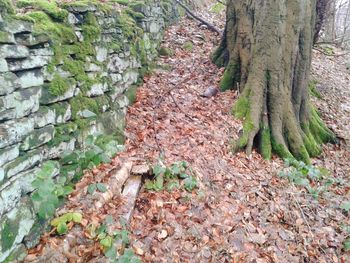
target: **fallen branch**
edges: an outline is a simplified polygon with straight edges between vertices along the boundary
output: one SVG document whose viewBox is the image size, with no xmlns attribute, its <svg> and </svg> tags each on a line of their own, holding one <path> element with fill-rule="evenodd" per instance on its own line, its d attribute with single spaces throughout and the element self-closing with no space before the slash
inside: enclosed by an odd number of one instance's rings
<svg viewBox="0 0 350 263">
<path fill-rule="evenodd" d="M 322 54 L 326 56 L 337 57 L 346 55 L 350 53 L 350 51 L 345 52 L 340 54 L 328 54 L 323 50 L 319 48 L 315 47 L 313 47 L 313 49 L 318 51 L 322 53 Z"/>
<path fill-rule="evenodd" d="M 208 29 L 221 35 L 220 29 L 219 31 L 215 26 L 204 20 L 196 15 L 186 6 L 181 2 L 182 1 L 177 0 L 175 1 L 183 8 L 184 8 L 187 13 L 188 14 L 193 17 L 193 18 L 197 20 L 208 27 Z"/>
<path fill-rule="evenodd" d="M 132 162 L 127 162 L 123 164 L 123 165 L 119 170 L 115 170 L 111 172 L 113 173 L 108 182 L 107 185 L 108 190 L 107 191 L 103 193 L 95 194 L 95 196 L 97 200 L 95 203 L 95 207 L 97 208 L 101 208 L 104 204 L 113 198 L 113 196 L 117 195 L 121 195 L 121 190 L 123 185 L 130 175 L 131 170 L 133 165 Z"/>
</svg>

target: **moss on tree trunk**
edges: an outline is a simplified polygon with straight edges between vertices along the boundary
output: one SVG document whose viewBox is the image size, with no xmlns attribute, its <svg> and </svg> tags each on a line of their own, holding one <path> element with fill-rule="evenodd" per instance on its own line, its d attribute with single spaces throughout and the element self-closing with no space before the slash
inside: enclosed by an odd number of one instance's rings
<svg viewBox="0 0 350 263">
<path fill-rule="evenodd" d="M 226 69 L 220 84 L 222 90 L 235 89 L 240 90 L 240 97 L 233 107 L 233 115 L 244 120 L 243 133 L 234 146 L 234 150 L 246 149 L 247 154 L 250 154 L 254 145 L 259 149 L 264 158 L 270 158 L 273 151 L 283 158 L 292 157 L 308 162 L 310 157 L 320 154 L 322 143 L 336 140 L 335 136 L 324 124 L 315 109 L 310 106 L 308 95 L 308 83 L 311 59 L 316 9 L 316 0 L 268 0 L 264 1 L 258 0 L 244 1 L 228 0 L 225 31 L 220 45 L 213 55 L 213 61 L 218 65 L 225 65 Z"/>
</svg>

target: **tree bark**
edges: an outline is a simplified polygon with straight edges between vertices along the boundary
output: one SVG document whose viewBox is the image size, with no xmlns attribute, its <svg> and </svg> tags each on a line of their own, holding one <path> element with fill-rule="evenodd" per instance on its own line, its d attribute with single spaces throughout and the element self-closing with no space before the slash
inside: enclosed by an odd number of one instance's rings
<svg viewBox="0 0 350 263">
<path fill-rule="evenodd" d="M 217 65 L 227 67 L 220 84 L 221 90 L 236 89 L 240 90 L 240 97 L 233 107 L 233 114 L 237 117 L 243 119 L 243 134 L 234 145 L 234 150 L 246 149 L 247 154 L 250 154 L 254 145 L 258 147 L 264 158 L 270 158 L 272 151 L 284 158 L 294 157 L 309 163 L 310 156 L 317 156 L 321 151 L 321 144 L 328 141 L 334 141 L 336 136 L 325 126 L 315 109 L 310 106 L 308 95 L 308 85 L 316 12 L 316 0 L 252 0 L 246 1 L 228 0 L 225 31 L 220 45 L 213 55 L 213 60 Z"/>
</svg>

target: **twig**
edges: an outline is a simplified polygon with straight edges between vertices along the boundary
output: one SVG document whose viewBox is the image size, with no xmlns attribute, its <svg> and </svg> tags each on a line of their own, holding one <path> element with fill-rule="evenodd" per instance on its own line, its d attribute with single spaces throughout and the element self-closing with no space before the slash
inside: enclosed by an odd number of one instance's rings
<svg viewBox="0 0 350 263">
<path fill-rule="evenodd" d="M 174 97 L 172 93 L 170 91 L 169 93 L 174 103 L 179 110 L 187 117 L 192 121 L 194 121 L 194 120 L 191 116 L 184 112 L 180 106 L 179 106 Z"/>
<path fill-rule="evenodd" d="M 217 33 L 220 35 L 221 35 L 220 29 L 219 31 L 215 26 L 204 20 L 196 15 L 186 6 L 180 1 L 178 0 L 176 0 L 176 4 L 177 3 L 183 8 L 184 8 L 187 13 L 194 18 L 200 22 L 208 27 L 208 29 Z"/>
<path fill-rule="evenodd" d="M 350 53 L 350 51 L 340 54 L 328 54 L 324 51 L 323 50 L 316 47 L 313 47 L 313 49 L 318 51 L 322 53 L 324 55 L 328 56 L 337 57 L 346 55 Z"/>
</svg>

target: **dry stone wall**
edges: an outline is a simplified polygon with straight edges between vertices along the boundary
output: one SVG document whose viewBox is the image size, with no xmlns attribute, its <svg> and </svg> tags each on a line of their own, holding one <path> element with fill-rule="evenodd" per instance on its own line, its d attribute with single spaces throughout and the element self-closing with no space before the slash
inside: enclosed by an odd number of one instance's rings
<svg viewBox="0 0 350 263">
<path fill-rule="evenodd" d="M 25 247 L 32 247 L 37 241 L 44 222 L 39 220 L 30 195 L 35 191 L 32 182 L 44 163 L 50 160 L 54 160 L 56 168 L 51 176 L 56 177 L 70 175 L 68 179 L 74 177 L 76 167 L 66 166 L 59 161 L 63 154 L 83 147 L 85 138 L 90 134 L 102 134 L 112 136 L 119 144 L 123 144 L 123 133 L 126 108 L 135 98 L 136 86 L 142 76 L 149 68 L 157 53 L 166 24 L 177 18 L 177 12 L 172 3 L 158 0 L 136 2 L 125 11 L 104 10 L 103 5 L 72 3 L 60 9 L 65 19 L 52 21 L 52 15 L 44 12 L 35 12 L 19 19 L 0 11 L 0 262 L 15 258 Z"/>
</svg>

